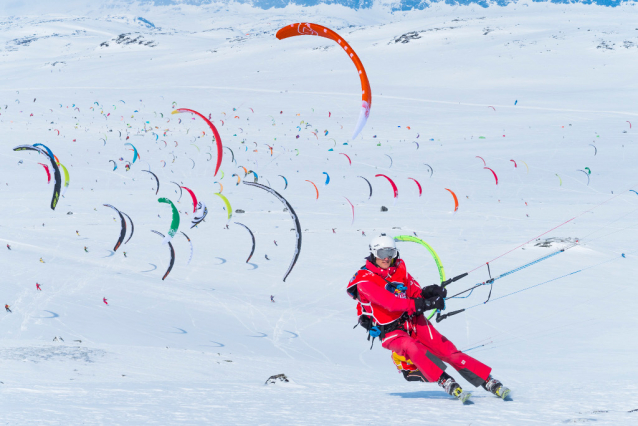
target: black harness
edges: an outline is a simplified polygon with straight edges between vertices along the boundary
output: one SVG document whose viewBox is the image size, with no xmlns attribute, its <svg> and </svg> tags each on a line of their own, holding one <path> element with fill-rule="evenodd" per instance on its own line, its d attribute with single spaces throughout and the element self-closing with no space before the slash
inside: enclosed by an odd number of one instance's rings
<svg viewBox="0 0 638 426">
<path fill-rule="evenodd" d="M 382 324 L 375 324 L 376 321 L 368 314 L 364 313 L 358 317 L 358 323 L 352 328 L 356 328 L 360 324 L 368 333 L 367 341 L 372 340 L 370 349 L 372 349 L 374 343 L 374 339 L 379 337 L 382 342 L 388 332 L 389 333 L 398 330 L 406 331 L 405 323 L 409 318 L 406 312 L 398 319 L 388 324 L 380 325 Z M 347 289 L 347 291 L 351 297 L 361 303 L 360 297 L 357 289 L 357 285 L 353 285 Z M 388 285 L 394 285 L 385 279 L 386 278 L 381 277 Z M 360 268 L 360 270 L 368 270 L 365 265 Z"/>
</svg>

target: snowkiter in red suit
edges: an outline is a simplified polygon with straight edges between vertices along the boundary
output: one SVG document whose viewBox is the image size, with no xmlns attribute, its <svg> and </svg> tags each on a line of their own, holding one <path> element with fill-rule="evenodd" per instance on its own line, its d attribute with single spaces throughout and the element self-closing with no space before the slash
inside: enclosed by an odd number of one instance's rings
<svg viewBox="0 0 638 426">
<path fill-rule="evenodd" d="M 456 381 L 445 372 L 446 363 L 456 369 L 463 378 L 476 387 L 481 386 L 499 397 L 506 398 L 510 391 L 497 380 L 491 377 L 491 368 L 470 356 L 458 350 L 452 342 L 438 332 L 422 313 L 435 309 L 445 309 L 446 289 L 438 285 L 432 285 L 422 289 L 416 280 L 407 272 L 405 262 L 400 258 L 393 238 L 383 235 L 372 240 L 370 247 L 370 255 L 366 260 L 366 264 L 353 276 L 348 285 L 348 294 L 358 301 L 359 323 L 369 331 L 371 336 L 380 338 L 383 347 L 412 362 L 420 372 L 419 380 L 438 383 L 449 394 L 465 402 L 470 396 L 469 392 L 464 392 Z M 406 374 L 406 379 L 414 380 L 414 374 L 410 379 Z"/>
</svg>

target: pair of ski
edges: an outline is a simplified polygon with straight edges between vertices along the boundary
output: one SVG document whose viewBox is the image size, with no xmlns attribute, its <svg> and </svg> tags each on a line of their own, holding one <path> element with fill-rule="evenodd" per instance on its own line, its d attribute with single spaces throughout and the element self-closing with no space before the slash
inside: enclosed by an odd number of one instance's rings
<svg viewBox="0 0 638 426">
<path fill-rule="evenodd" d="M 496 396 L 506 401 L 511 400 L 511 390 L 503 386 L 497 392 Z M 468 404 L 472 394 L 472 392 L 462 391 L 460 395 L 455 397 L 464 404 Z"/>
</svg>

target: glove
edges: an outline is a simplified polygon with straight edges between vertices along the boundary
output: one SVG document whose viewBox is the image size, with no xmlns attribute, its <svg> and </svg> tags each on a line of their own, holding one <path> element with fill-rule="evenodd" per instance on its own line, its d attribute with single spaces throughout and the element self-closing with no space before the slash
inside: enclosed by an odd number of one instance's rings
<svg viewBox="0 0 638 426">
<path fill-rule="evenodd" d="M 422 314 L 426 311 L 435 309 L 439 309 L 444 310 L 445 308 L 445 302 L 443 298 L 437 296 L 428 299 L 418 298 L 414 299 L 415 305 L 415 315 L 417 316 Z"/>
<path fill-rule="evenodd" d="M 436 285 L 431 285 L 426 287 L 422 289 L 421 294 L 424 299 L 428 299 L 437 296 L 443 298 L 447 297 L 447 291 L 445 288 L 435 284 Z"/>
</svg>

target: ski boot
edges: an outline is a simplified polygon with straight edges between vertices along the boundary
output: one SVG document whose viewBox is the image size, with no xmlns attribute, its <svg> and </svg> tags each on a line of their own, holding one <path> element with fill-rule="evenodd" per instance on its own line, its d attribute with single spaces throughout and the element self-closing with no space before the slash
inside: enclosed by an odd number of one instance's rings
<svg viewBox="0 0 638 426">
<path fill-rule="evenodd" d="M 459 400 L 464 404 L 468 401 L 471 396 L 471 393 L 463 391 L 461 387 L 452 377 L 445 373 L 443 373 L 437 383 L 445 390 L 445 392 Z"/>
<path fill-rule="evenodd" d="M 482 387 L 489 392 L 505 400 L 510 394 L 510 389 L 503 386 L 501 382 L 491 376 L 489 376 L 487 381 L 482 384 Z"/>
</svg>

